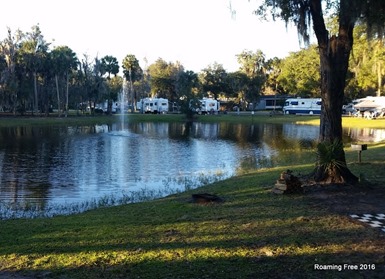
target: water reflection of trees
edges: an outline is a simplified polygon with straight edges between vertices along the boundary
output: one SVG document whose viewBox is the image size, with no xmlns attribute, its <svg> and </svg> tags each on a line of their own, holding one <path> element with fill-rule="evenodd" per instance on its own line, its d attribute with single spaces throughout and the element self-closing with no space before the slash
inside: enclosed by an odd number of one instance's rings
<svg viewBox="0 0 385 279">
<path fill-rule="evenodd" d="M 356 142 L 373 142 L 377 143 L 385 140 L 385 129 L 362 128 L 361 129 L 353 128 L 347 128 L 343 130 L 345 131 L 344 132 L 347 136 L 349 138 Z"/>
<path fill-rule="evenodd" d="M 28 204 L 37 204 L 37 200 L 39 206 L 43 207 L 51 185 L 49 176 L 50 172 L 45 166 L 55 165 L 55 155 L 60 139 L 60 134 L 67 129 L 65 128 L 60 129 L 51 127 L 9 127 L 0 129 L 0 138 L 2 145 L 1 167 L 0 188 L 1 195 L 7 198 L 10 202 L 24 204 L 28 207 Z M 24 166 L 35 166 L 32 168 L 27 168 Z"/>
<path fill-rule="evenodd" d="M 107 141 L 104 135 L 96 137 L 90 135 L 110 133 L 114 131 L 120 131 L 121 127 L 104 125 L 72 127 L 16 127 L 0 129 L 0 194 L 15 203 L 22 201 L 32 202 L 37 201 L 44 207 L 44 203 L 51 195 L 69 193 L 61 189 L 77 188 L 79 183 L 100 182 L 91 176 L 105 175 L 104 179 L 117 179 L 111 175 L 116 169 L 123 180 L 128 176 L 135 178 L 138 172 L 152 160 L 158 160 L 162 154 L 156 145 L 162 145 L 162 152 L 178 160 L 173 163 L 176 170 L 183 169 L 182 165 L 192 166 L 202 164 L 202 158 L 194 157 L 199 151 L 204 159 L 208 156 L 212 157 L 218 154 L 229 154 L 222 160 L 229 160 L 233 157 L 237 158 L 237 171 L 261 167 L 270 167 L 278 165 L 281 160 L 297 162 L 301 160 L 301 151 L 315 150 L 318 134 L 318 127 L 292 124 L 267 124 L 202 123 L 196 122 L 174 123 L 126 123 L 127 134 L 136 136 L 125 141 L 123 137 Z M 360 140 L 368 142 L 382 140 L 385 136 L 384 130 L 364 129 L 350 129 L 344 131 L 346 142 Z M 65 176 L 64 172 L 72 172 L 72 177 Z M 143 137 L 150 138 L 149 142 L 143 143 Z M 79 182 L 79 177 L 84 180 Z M 209 142 L 210 148 L 206 147 Z"/>
</svg>

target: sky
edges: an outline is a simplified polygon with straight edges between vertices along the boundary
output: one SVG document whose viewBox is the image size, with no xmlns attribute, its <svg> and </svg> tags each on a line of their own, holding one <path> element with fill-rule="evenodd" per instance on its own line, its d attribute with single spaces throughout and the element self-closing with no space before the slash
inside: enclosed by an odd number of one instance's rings
<svg viewBox="0 0 385 279">
<path fill-rule="evenodd" d="M 287 29 L 283 22 L 263 22 L 251 12 L 257 7 L 258 0 L 231 0 L 231 7 L 235 14 L 231 13 L 229 0 L 95 0 L 91 1 L 85 0 L 12 0 L 1 3 L 2 14 L 0 18 L 0 40 L 6 39 L 8 26 L 14 32 L 18 29 L 24 32 L 29 32 L 33 26 L 38 24 L 46 41 L 51 43 L 52 47 L 65 45 L 71 48 L 82 59 L 85 53 L 91 58 L 109 55 L 116 57 L 121 65 L 125 56 L 132 54 L 139 60 L 140 66 L 144 68 L 161 58 L 167 62 L 180 62 L 186 70 L 198 72 L 216 62 L 220 64 L 229 72 L 236 71 L 239 67 L 236 56 L 245 50 L 255 52 L 260 49 L 268 59 L 275 57 L 284 58 L 291 52 L 301 50 L 295 27 Z"/>
</svg>

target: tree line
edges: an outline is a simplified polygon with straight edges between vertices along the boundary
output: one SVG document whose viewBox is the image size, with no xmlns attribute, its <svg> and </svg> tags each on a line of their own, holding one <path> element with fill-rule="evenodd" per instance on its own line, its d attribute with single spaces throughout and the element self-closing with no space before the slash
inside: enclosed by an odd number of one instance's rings
<svg viewBox="0 0 385 279">
<path fill-rule="evenodd" d="M 183 65 L 178 62 L 167 62 L 160 58 L 143 69 L 134 54 L 128 54 L 121 63 L 112 55 L 91 58 L 86 54 L 79 58 L 69 46 L 59 46 L 52 49 L 50 44 L 45 39 L 39 26 L 35 24 L 28 33 L 18 30 L 14 33 L 8 28 L 7 37 L 0 42 L 0 111 L 23 114 L 29 112 L 34 114 L 43 113 L 47 115 L 55 108 L 61 115 L 67 115 L 69 109 L 76 109 L 80 114 L 87 106 L 92 108 L 95 104 L 108 101 L 108 111 L 111 111 L 112 103 L 118 101 L 120 92 L 126 92 L 128 103 L 134 108 L 137 101 L 146 97 L 160 97 L 165 98 L 183 108 L 187 107 L 190 100 L 194 98 L 210 97 L 226 101 L 230 104 L 246 109 L 250 103 L 256 103 L 260 95 L 274 94 L 307 97 L 320 97 L 320 82 L 318 49 L 314 44 L 297 52 L 292 52 L 285 58 L 266 59 L 265 55 L 261 50 L 253 51 L 245 50 L 236 56 L 240 67 L 237 72 L 227 72 L 221 64 L 215 63 L 209 65 L 198 73 L 184 69 Z M 345 96 L 349 100 L 368 95 L 381 95 L 384 87 L 383 83 L 385 71 L 385 48 L 380 40 L 367 40 L 364 28 L 359 26 L 355 31 L 355 45 L 351 57 Z M 122 76 L 118 75 L 122 66 Z"/>
</svg>

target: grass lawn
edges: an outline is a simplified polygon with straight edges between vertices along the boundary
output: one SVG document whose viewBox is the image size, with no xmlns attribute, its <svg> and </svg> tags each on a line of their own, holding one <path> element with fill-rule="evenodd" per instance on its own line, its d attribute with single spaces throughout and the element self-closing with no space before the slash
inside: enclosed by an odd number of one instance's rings
<svg viewBox="0 0 385 279">
<path fill-rule="evenodd" d="M 28 278 L 105 278 L 300 278 L 385 278 L 385 257 L 384 233 L 354 221 L 346 215 L 335 212 L 315 201 L 308 195 L 273 195 L 271 190 L 280 173 L 288 168 L 296 172 L 307 173 L 313 168 L 314 151 L 302 149 L 300 157 L 297 150 L 286 150 L 280 167 L 250 171 L 235 177 L 187 192 L 157 200 L 108 208 L 102 208 L 76 215 L 28 220 L 0 220 L 0 276 L 29 276 Z M 382 188 L 384 180 L 385 145 L 372 145 L 363 154 L 363 164 L 357 164 L 357 153 L 347 148 L 346 154 L 350 169 L 355 173 L 365 175 L 365 181 Z M 191 193 L 204 192 L 215 194 L 223 198 L 223 203 L 198 204 L 191 202 Z M 252 120 L 246 120 L 247 116 L 223 115 L 219 119 L 245 118 L 241 121 L 257 121 L 258 115 Z M 261 121 L 278 121 L 281 116 L 260 116 Z M 130 116 L 131 121 L 143 121 L 142 116 Z M 284 121 L 298 121 L 298 117 L 285 117 Z M 330 270 L 316 270 L 323 267 Z M 348 267 L 359 269 L 349 271 Z M 308 119 L 300 117 L 301 121 Z"/>
<path fill-rule="evenodd" d="M 85 115 L 77 117 L 73 114 L 68 117 L 60 117 L 52 116 L 48 117 L 28 116 L 22 117 L 0 116 L 0 127 L 7 127 L 29 125 L 92 125 L 109 124 L 121 121 L 121 115 L 118 114 L 109 116 L 103 115 L 94 115 L 96 116 Z M 303 115 L 299 116 L 295 115 L 287 115 L 279 114 L 271 115 L 266 112 L 258 112 L 255 114 L 246 113 L 238 115 L 233 113 L 228 114 L 210 115 L 206 115 L 196 116 L 195 121 L 210 123 L 222 122 L 251 124 L 264 123 L 291 123 L 313 125 L 319 125 L 319 116 Z M 124 115 L 124 121 L 139 122 L 183 122 L 187 120 L 184 114 L 168 114 L 160 115 L 132 113 Z M 385 128 L 385 118 L 371 120 L 353 117 L 342 117 L 343 127 L 348 128 Z"/>
</svg>

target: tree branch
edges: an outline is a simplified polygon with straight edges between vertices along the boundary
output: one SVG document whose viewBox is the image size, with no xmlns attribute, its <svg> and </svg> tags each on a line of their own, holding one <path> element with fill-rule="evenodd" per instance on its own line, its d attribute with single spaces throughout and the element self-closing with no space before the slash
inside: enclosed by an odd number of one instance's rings
<svg viewBox="0 0 385 279">
<path fill-rule="evenodd" d="M 323 15 L 321 0 L 310 0 L 310 12 L 312 17 L 313 23 L 313 28 L 318 41 L 318 44 L 320 48 L 324 48 L 328 46 L 329 38 L 329 33 L 326 27 Z"/>
</svg>

